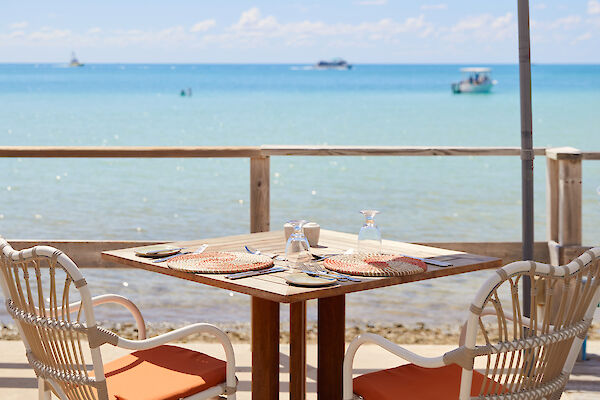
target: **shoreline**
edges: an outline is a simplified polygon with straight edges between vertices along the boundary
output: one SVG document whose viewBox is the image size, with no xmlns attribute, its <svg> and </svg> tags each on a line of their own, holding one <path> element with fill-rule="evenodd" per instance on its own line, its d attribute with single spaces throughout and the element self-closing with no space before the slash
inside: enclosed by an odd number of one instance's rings
<svg viewBox="0 0 600 400">
<path fill-rule="evenodd" d="M 423 323 L 418 323 L 414 326 L 407 326 L 400 324 L 367 323 L 369 324 L 356 324 L 346 326 L 346 342 L 350 342 L 359 335 L 365 333 L 372 333 L 380 335 L 395 343 L 410 344 L 458 344 L 460 333 L 460 326 L 428 326 Z M 251 327 L 249 323 L 240 323 L 236 324 L 215 324 L 227 334 L 233 343 L 250 343 L 251 335 Z M 118 323 L 114 324 L 99 324 L 105 328 L 127 339 L 137 339 L 137 329 L 135 324 L 129 323 Z M 186 325 L 167 323 L 146 323 L 147 337 L 152 337 L 172 331 Z M 0 327 L 0 340 L 21 340 L 15 326 L 3 324 Z M 193 342 L 204 342 L 208 343 L 215 342 L 214 338 L 207 334 L 194 334 L 178 342 L 182 343 Z M 317 323 L 308 323 L 306 330 L 306 342 L 310 344 L 317 343 Z M 289 327 L 286 322 L 280 325 L 280 342 L 284 344 L 289 343 Z M 600 325 L 594 323 L 590 328 L 588 334 L 589 340 L 600 340 Z"/>
</svg>

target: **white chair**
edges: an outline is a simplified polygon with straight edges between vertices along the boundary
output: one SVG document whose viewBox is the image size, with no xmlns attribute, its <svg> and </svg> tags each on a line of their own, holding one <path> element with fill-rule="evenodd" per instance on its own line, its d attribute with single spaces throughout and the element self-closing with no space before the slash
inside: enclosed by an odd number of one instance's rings
<svg viewBox="0 0 600 400">
<path fill-rule="evenodd" d="M 585 252 L 567 265 L 556 267 L 531 261 L 514 262 L 496 271 L 478 291 L 470 308 L 459 347 L 441 356 L 432 358 L 422 357 L 374 334 L 362 334 L 350 344 L 344 360 L 343 400 L 359 399 L 370 400 L 407 399 L 453 399 L 530 400 L 537 399 L 558 400 L 561 396 L 593 317 L 594 311 L 600 299 L 600 247 Z M 352 379 L 352 363 L 358 348 L 365 343 L 373 343 L 412 363 L 395 368 L 370 373 Z M 531 307 L 530 319 L 523 315 L 520 296 L 520 286 L 525 277 L 531 279 Z M 474 371 L 475 358 L 483 358 L 485 368 Z M 546 306 L 541 310 L 535 306 L 541 303 Z M 492 325 L 486 317 L 491 317 Z"/>
<path fill-rule="evenodd" d="M 193 324 L 147 340 L 144 321 L 137 307 L 123 296 L 105 295 L 92 298 L 85 279 L 75 263 L 59 250 L 45 245 L 16 252 L 4 239 L 0 238 L 0 282 L 6 301 L 7 310 L 14 319 L 25 346 L 28 360 L 38 377 L 39 399 L 49 400 L 52 392 L 62 400 L 175 399 L 181 398 L 199 400 L 221 395 L 234 400 L 237 386 L 233 348 L 226 334 L 215 326 L 207 324 Z M 94 313 L 94 306 L 110 302 L 124 306 L 132 313 L 137 323 L 139 340 L 125 339 L 97 325 Z M 198 352 L 165 344 L 199 332 L 211 334 L 223 346 L 226 362 Z M 100 347 L 106 344 L 137 351 L 108 363 L 103 364 Z M 93 366 L 90 372 L 86 360 L 91 358 Z"/>
</svg>

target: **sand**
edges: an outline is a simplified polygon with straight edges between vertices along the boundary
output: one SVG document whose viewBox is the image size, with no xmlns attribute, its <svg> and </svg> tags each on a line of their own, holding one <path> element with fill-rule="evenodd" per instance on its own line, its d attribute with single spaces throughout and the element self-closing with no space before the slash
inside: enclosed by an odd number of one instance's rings
<svg viewBox="0 0 600 400">
<path fill-rule="evenodd" d="M 350 341 L 360 334 L 366 332 L 378 334 L 396 343 L 413 344 L 457 344 L 460 336 L 459 327 L 444 326 L 440 327 L 429 327 L 424 324 L 418 324 L 414 326 L 407 326 L 400 324 L 369 324 L 365 325 L 346 325 L 346 341 Z M 226 332 L 233 343 L 250 343 L 250 324 L 238 323 L 240 324 L 217 325 Z M 102 326 L 126 338 L 137 338 L 137 330 L 134 324 L 128 323 L 121 323 L 117 324 L 102 324 Z M 147 324 L 147 336 L 151 337 L 174 330 L 183 325 L 164 323 L 160 324 Z M 12 325 L 0 325 L 0 340 L 20 340 L 16 328 Z M 317 324 L 308 324 L 307 329 L 307 343 L 317 343 Z M 207 335 L 200 334 L 187 337 L 183 342 L 212 342 L 213 338 Z M 600 340 L 600 324 L 595 324 L 590 329 L 589 335 L 590 340 Z M 289 327 L 282 323 L 280 337 L 282 343 L 289 343 Z"/>
</svg>

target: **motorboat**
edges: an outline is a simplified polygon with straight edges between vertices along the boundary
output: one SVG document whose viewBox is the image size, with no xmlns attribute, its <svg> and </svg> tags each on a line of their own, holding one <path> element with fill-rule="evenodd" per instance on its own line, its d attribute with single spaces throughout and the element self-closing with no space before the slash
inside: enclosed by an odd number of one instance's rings
<svg viewBox="0 0 600 400">
<path fill-rule="evenodd" d="M 352 68 L 352 65 L 350 64 L 346 61 L 340 58 L 335 58 L 335 59 L 328 61 L 322 60 L 320 61 L 316 64 L 314 66 L 315 69 L 329 69 L 344 70 L 348 70 Z"/>
<path fill-rule="evenodd" d="M 459 70 L 466 76 L 460 82 L 452 83 L 451 88 L 454 93 L 489 93 L 494 85 L 498 82 L 491 79 L 491 69 L 483 67 L 469 67 Z"/>
<path fill-rule="evenodd" d="M 79 62 L 74 52 L 72 54 L 71 60 L 69 64 L 69 67 L 83 67 L 84 65 L 84 64 Z"/>
</svg>

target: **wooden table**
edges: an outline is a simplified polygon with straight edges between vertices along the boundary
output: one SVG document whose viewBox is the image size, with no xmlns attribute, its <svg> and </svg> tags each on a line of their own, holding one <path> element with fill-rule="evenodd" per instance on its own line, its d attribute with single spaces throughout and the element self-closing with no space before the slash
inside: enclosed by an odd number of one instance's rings
<svg viewBox="0 0 600 400">
<path fill-rule="evenodd" d="M 452 267 L 441 268 L 429 265 L 426 272 L 402 277 L 362 278 L 362 282 L 341 282 L 337 285 L 319 288 L 308 288 L 288 286 L 282 277 L 289 272 L 284 272 L 230 281 L 220 274 L 192 274 L 169 269 L 165 263 L 153 263 L 148 258 L 137 257 L 131 249 L 114 250 L 102 253 L 103 258 L 132 267 L 139 268 L 246 294 L 252 296 L 252 399 L 257 400 L 277 399 L 279 395 L 279 365 L 280 303 L 290 303 L 290 400 L 300 400 L 305 398 L 306 371 L 306 300 L 318 299 L 318 361 L 317 386 L 318 398 L 322 400 L 342 399 L 342 366 L 345 347 L 345 295 L 349 293 L 452 275 L 501 266 L 501 259 L 412 244 L 383 240 L 384 251 L 419 257 L 429 257 L 453 263 Z M 178 247 L 185 247 L 192 250 L 204 243 L 209 244 L 209 250 L 242 251 L 245 244 L 267 253 L 284 254 L 285 242 L 282 230 L 227 237 L 174 243 Z M 356 235 L 326 230 L 322 230 L 318 248 L 311 248 L 316 254 L 339 253 L 356 246 Z"/>
</svg>

